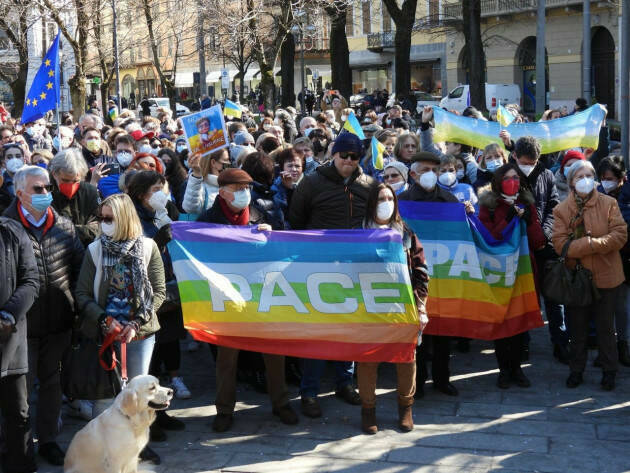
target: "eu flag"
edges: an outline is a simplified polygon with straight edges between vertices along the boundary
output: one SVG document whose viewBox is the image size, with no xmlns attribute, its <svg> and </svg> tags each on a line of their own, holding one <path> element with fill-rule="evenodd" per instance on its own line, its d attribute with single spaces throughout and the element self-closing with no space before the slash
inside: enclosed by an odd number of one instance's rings
<svg viewBox="0 0 630 473">
<path fill-rule="evenodd" d="M 21 121 L 22 125 L 44 117 L 45 113 L 56 108 L 59 94 L 59 33 L 58 33 L 48 51 L 44 57 L 41 65 L 31 85 L 31 88 L 26 96 Z"/>
</svg>

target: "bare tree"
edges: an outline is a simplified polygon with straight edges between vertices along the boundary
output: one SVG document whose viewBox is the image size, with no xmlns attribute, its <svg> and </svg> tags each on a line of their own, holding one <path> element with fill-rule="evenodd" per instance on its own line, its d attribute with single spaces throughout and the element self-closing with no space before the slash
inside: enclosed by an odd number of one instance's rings
<svg viewBox="0 0 630 473">
<path fill-rule="evenodd" d="M 3 60 L 4 64 L 0 65 L 0 78 L 9 84 L 11 88 L 15 105 L 12 111 L 12 116 L 17 117 L 21 115 L 25 97 L 28 72 L 28 48 L 27 33 L 32 24 L 32 18 L 29 22 L 29 12 L 33 9 L 30 0 L 0 0 L 0 29 L 4 31 L 12 47 L 17 53 L 17 60 L 8 64 Z"/>
<path fill-rule="evenodd" d="M 397 94 L 397 98 L 401 99 L 403 95 L 407 96 L 410 90 L 411 82 L 411 76 L 409 64 L 411 45 L 417 4 L 417 0 L 404 0 L 399 8 L 397 0 L 382 0 L 388 11 L 396 26 L 395 39 L 394 37 L 395 49 L 395 79 L 394 90 Z"/>
<path fill-rule="evenodd" d="M 331 20 L 330 48 L 332 83 L 332 88 L 338 90 L 348 101 L 352 93 L 352 75 L 349 62 L 349 50 L 346 32 L 347 16 L 348 6 L 352 4 L 352 0 L 331 0 L 324 2 L 324 8 Z"/>
</svg>

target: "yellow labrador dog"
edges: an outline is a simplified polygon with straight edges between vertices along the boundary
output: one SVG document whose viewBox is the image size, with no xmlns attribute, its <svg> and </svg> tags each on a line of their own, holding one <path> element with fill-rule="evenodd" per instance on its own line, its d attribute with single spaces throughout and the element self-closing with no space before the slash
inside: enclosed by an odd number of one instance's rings
<svg viewBox="0 0 630 473">
<path fill-rule="evenodd" d="M 173 396 L 173 390 L 159 386 L 158 378 L 148 375 L 141 375 L 133 378 L 114 400 L 113 404 L 100 415 L 91 421 L 75 435 L 66 453 L 64 468 L 65 473 L 138 473 L 138 455 L 147 444 L 149 439 L 149 427 L 156 418 L 155 410 L 167 409 Z"/>
</svg>

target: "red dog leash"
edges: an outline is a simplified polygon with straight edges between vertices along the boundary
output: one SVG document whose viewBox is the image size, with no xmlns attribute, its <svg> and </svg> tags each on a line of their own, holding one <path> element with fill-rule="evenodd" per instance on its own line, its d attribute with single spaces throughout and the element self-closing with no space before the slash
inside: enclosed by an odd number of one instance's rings
<svg viewBox="0 0 630 473">
<path fill-rule="evenodd" d="M 102 345 L 99 349 L 99 362 L 102 368 L 107 371 L 111 371 L 116 367 L 117 359 L 113 344 L 116 339 L 122 331 L 122 327 L 116 326 L 106 337 Z M 126 356 L 126 343 L 122 342 L 121 345 L 121 375 L 122 389 L 126 386 L 128 380 Z M 107 349 L 111 349 L 112 353 L 111 362 L 109 365 L 103 360 L 103 355 Z"/>
</svg>

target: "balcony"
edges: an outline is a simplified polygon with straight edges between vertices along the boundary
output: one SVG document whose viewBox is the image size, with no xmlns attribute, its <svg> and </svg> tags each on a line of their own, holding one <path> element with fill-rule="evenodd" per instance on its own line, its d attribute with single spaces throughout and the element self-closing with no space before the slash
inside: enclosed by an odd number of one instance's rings
<svg viewBox="0 0 630 473">
<path fill-rule="evenodd" d="M 387 31 L 383 32 L 368 34 L 368 50 L 373 51 L 381 51 L 386 48 L 394 48 L 394 31 Z"/>
<path fill-rule="evenodd" d="M 498 16 L 525 12 L 537 10 L 538 0 L 481 0 L 481 16 L 484 17 Z M 461 2 L 444 4 L 444 16 L 446 20 L 461 19 L 462 15 L 462 6 Z M 573 6 L 580 6 L 583 4 L 582 0 L 546 0 L 546 8 L 557 8 Z M 591 0 L 591 3 L 600 4 L 612 4 L 608 1 L 596 0 Z"/>
</svg>

